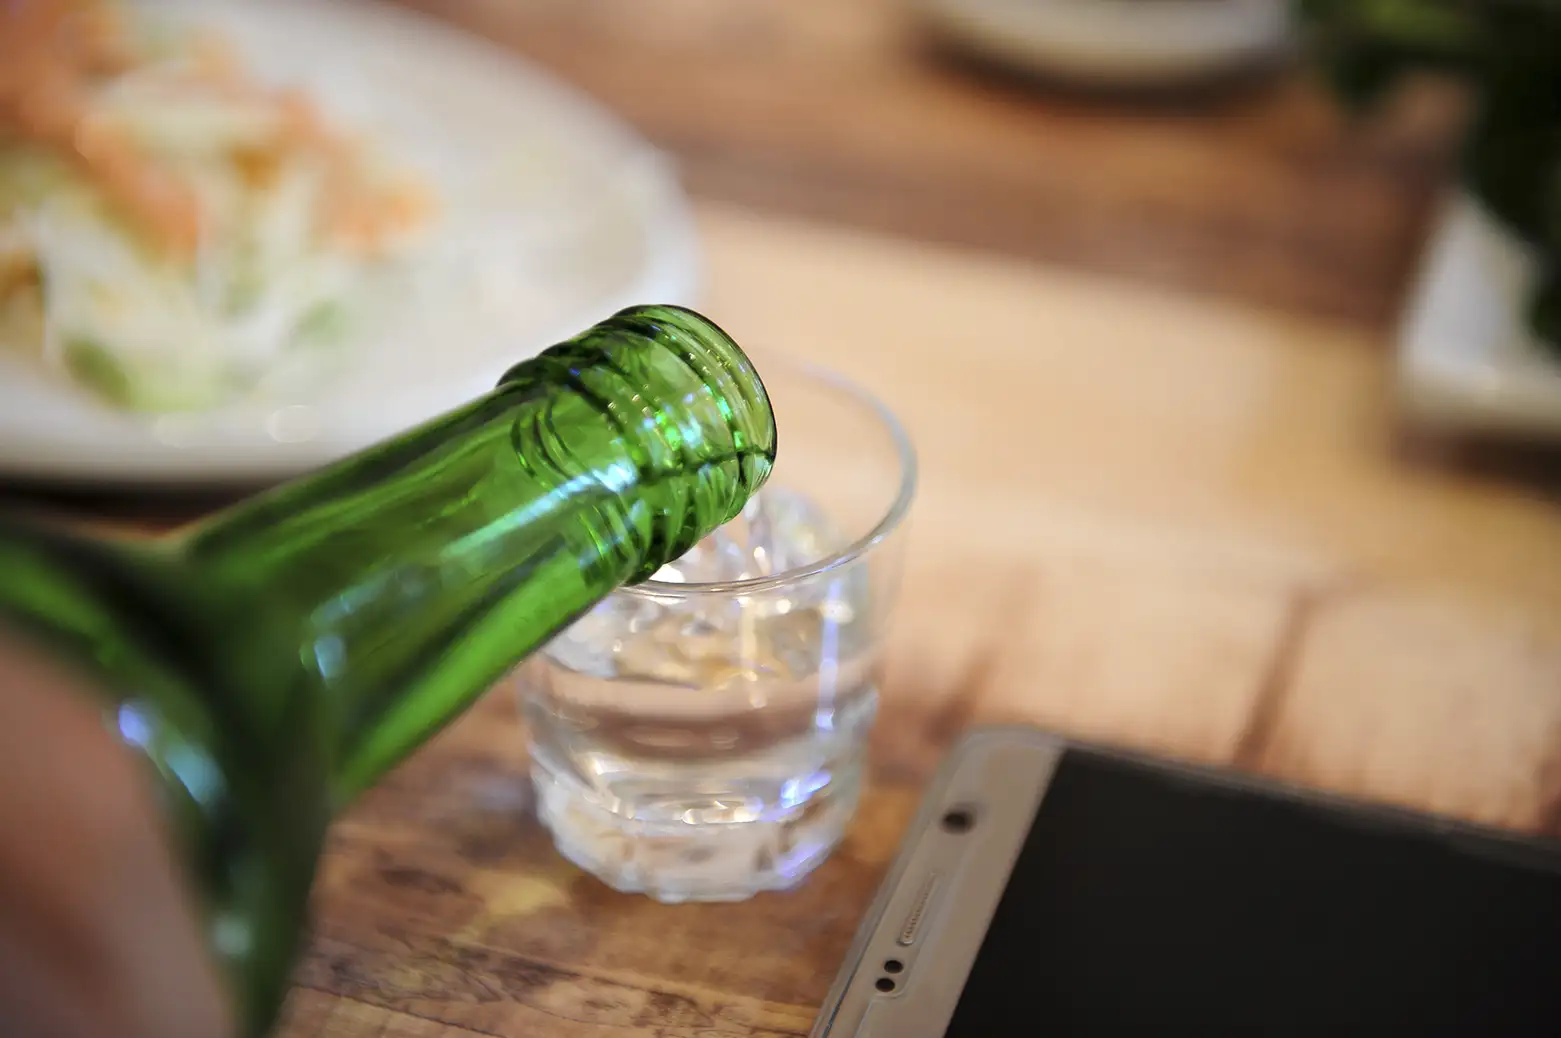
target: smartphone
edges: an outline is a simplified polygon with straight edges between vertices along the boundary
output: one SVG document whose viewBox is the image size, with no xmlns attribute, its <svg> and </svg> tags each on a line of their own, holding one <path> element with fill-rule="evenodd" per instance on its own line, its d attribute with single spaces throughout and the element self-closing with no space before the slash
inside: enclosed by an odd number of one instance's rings
<svg viewBox="0 0 1561 1038">
<path fill-rule="evenodd" d="M 1359 804 L 1225 772 L 1177 765 L 1079 744 L 1030 728 L 991 728 L 969 733 L 948 758 L 902 845 L 812 1032 L 813 1038 L 1006 1038 L 1163 1035 L 1175 1028 L 1206 1036 L 1416 1035 L 1520 1038 L 1561 1036 L 1561 847 L 1429 816 Z"/>
</svg>

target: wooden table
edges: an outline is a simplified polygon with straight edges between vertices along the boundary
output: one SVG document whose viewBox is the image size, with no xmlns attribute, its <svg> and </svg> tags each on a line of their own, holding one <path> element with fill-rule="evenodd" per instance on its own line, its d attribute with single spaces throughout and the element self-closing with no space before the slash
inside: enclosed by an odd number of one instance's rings
<svg viewBox="0 0 1561 1038">
<path fill-rule="evenodd" d="M 293 1037 L 804 1035 L 932 763 L 968 721 L 1025 718 L 1077 734 L 1527 829 L 1555 830 L 1561 795 L 1561 510 L 1544 492 L 1397 451 L 1386 401 L 1386 362 L 1372 331 L 1073 273 L 703 204 L 698 213 L 713 275 L 707 306 L 745 342 L 786 348 L 871 382 L 911 425 L 924 463 L 868 796 L 844 847 L 798 891 L 738 904 L 670 907 L 613 893 L 559 860 L 532 817 L 513 697 L 500 690 L 341 821 L 321 878 L 318 928 L 284 1032 Z"/>
<path fill-rule="evenodd" d="M 1149 100 L 1040 94 L 1006 78 L 956 66 L 929 43 L 900 0 L 404 0 L 499 42 L 584 88 L 681 160 L 685 181 L 698 195 L 911 236 L 1153 279 L 1157 282 L 1373 322 L 1389 318 L 1420 244 L 1426 213 L 1445 174 L 1458 107 L 1436 91 L 1412 91 L 1390 116 L 1352 128 L 1300 74 Z"/>
<path fill-rule="evenodd" d="M 1357 327 L 990 256 L 981 256 L 706 203 L 698 211 L 713 277 L 707 306 L 744 342 L 787 349 L 870 382 L 910 424 L 920 452 L 923 482 L 906 543 L 907 578 L 892 642 L 869 793 L 843 847 L 797 891 L 730 905 L 668 907 L 612 892 L 557 858 L 530 813 L 521 731 L 509 690 L 499 690 L 337 825 L 319 886 L 318 932 L 290 1008 L 287 1038 L 467 1038 L 471 1036 L 804 1036 L 934 762 L 962 726 L 977 720 L 1029 720 L 1082 736 L 1533 831 L 1557 832 L 1561 809 L 1561 498 L 1544 482 L 1510 482 L 1401 447 L 1392 432 L 1381 335 Z"/>
<path fill-rule="evenodd" d="M 318 886 L 317 929 L 281 1032 L 287 1038 L 700 1038 L 804 1035 L 935 760 L 959 730 L 973 721 L 1025 719 L 1083 736 L 1532 831 L 1561 831 L 1561 481 L 1544 471 L 1521 478 L 1400 437 L 1392 421 L 1387 329 L 1445 164 L 1450 108 L 1432 102 L 1362 136 L 1347 132 L 1293 76 L 1233 98 L 1152 106 L 1034 94 L 928 60 L 889 0 L 662 0 L 418 0 L 580 81 L 680 157 L 696 197 L 710 280 L 705 308 L 744 342 L 822 361 L 870 384 L 908 421 L 923 463 L 867 796 L 843 847 L 797 891 L 733 905 L 669 907 L 613 893 L 560 860 L 531 815 L 522 734 L 510 690 L 501 689 L 372 793 L 334 829 Z"/>
</svg>

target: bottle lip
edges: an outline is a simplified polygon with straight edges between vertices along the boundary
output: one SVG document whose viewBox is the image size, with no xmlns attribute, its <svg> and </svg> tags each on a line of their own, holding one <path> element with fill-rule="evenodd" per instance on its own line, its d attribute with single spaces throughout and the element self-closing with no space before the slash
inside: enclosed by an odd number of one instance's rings
<svg viewBox="0 0 1561 1038">
<path fill-rule="evenodd" d="M 670 582 L 650 579 L 620 588 L 616 593 L 661 599 L 727 594 L 744 595 L 779 589 L 806 579 L 848 566 L 886 540 L 902 523 L 914 499 L 918 477 L 918 463 L 913 443 L 899 418 L 881 400 L 858 383 L 829 368 L 776 355 L 767 351 L 745 351 L 757 371 L 773 366 L 788 366 L 795 372 L 852 397 L 877 417 L 889 435 L 899 461 L 900 481 L 893 500 L 880 518 L 868 532 L 843 548 L 812 563 L 766 576 L 726 582 Z"/>
</svg>

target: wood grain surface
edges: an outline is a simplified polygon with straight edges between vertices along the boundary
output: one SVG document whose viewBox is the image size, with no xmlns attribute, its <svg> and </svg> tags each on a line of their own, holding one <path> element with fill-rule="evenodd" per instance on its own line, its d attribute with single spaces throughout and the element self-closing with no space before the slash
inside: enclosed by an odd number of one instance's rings
<svg viewBox="0 0 1561 1038">
<path fill-rule="evenodd" d="M 804 1036 L 933 765 L 968 723 L 1017 719 L 1179 758 L 1248 768 L 1302 783 L 1530 831 L 1557 832 L 1561 808 L 1561 480 L 1516 483 L 1447 466 L 1400 447 L 1392 419 L 1387 358 L 1358 327 L 1194 298 L 1113 280 L 705 204 L 699 214 L 713 278 L 706 309 L 743 342 L 826 363 L 873 386 L 909 424 L 922 460 L 921 492 L 908 531 L 906 580 L 890 647 L 869 792 L 842 848 L 798 890 L 737 904 L 670 906 L 612 892 L 559 859 L 533 818 L 513 689 L 504 686 L 370 795 L 335 828 L 318 887 L 318 927 L 282 1032 L 288 1038 L 519 1038 L 538 1035 L 653 1038 Z"/>
<path fill-rule="evenodd" d="M 1393 315 L 1425 230 L 1424 217 L 1445 177 L 1460 108 L 1438 91 L 1416 92 L 1388 115 L 1348 124 L 1315 86 L 1294 71 L 1175 97 L 1090 97 L 995 76 L 942 57 L 896 0 L 411 0 L 412 5 L 512 49 L 595 96 L 680 160 L 685 183 L 702 197 L 1134 276 L 1206 292 L 1382 323 Z"/>
<path fill-rule="evenodd" d="M 1413 94 L 1390 116 L 1352 128 L 1296 73 L 1196 97 L 1114 100 L 1031 88 L 936 57 L 893 0 L 404 0 L 525 55 L 588 90 L 677 157 L 696 198 L 710 284 L 704 308 L 743 343 L 819 361 L 871 385 L 909 424 L 923 463 L 865 799 L 841 849 L 797 890 L 736 904 L 669 907 L 612 892 L 559 859 L 533 817 L 513 688 L 502 687 L 368 796 L 334 828 L 317 889 L 316 931 L 280 1032 L 284 1038 L 774 1038 L 805 1035 L 935 762 L 963 727 L 986 720 L 1028 720 L 1084 737 L 1535 832 L 1561 833 L 1561 477 L 1552 458 L 1516 475 L 1407 438 L 1394 425 L 1386 332 L 1446 173 L 1460 106 L 1436 90 Z M 130 524 L 154 528 L 211 502 L 141 501 Z M 126 501 L 74 500 L 73 510 L 126 515 Z"/>
</svg>

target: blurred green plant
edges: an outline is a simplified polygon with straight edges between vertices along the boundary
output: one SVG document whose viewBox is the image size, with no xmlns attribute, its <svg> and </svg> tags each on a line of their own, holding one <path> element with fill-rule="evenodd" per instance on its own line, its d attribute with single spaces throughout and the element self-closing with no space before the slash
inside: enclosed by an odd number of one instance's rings
<svg viewBox="0 0 1561 1038">
<path fill-rule="evenodd" d="M 1378 99 L 1407 72 L 1432 71 L 1454 74 L 1473 87 L 1477 108 L 1462 147 L 1462 171 L 1465 184 L 1499 222 L 1534 247 L 1540 270 L 1527 315 L 1540 340 L 1561 356 L 1561 0 L 1297 0 L 1308 52 L 1344 101 L 1359 109 Z"/>
</svg>

